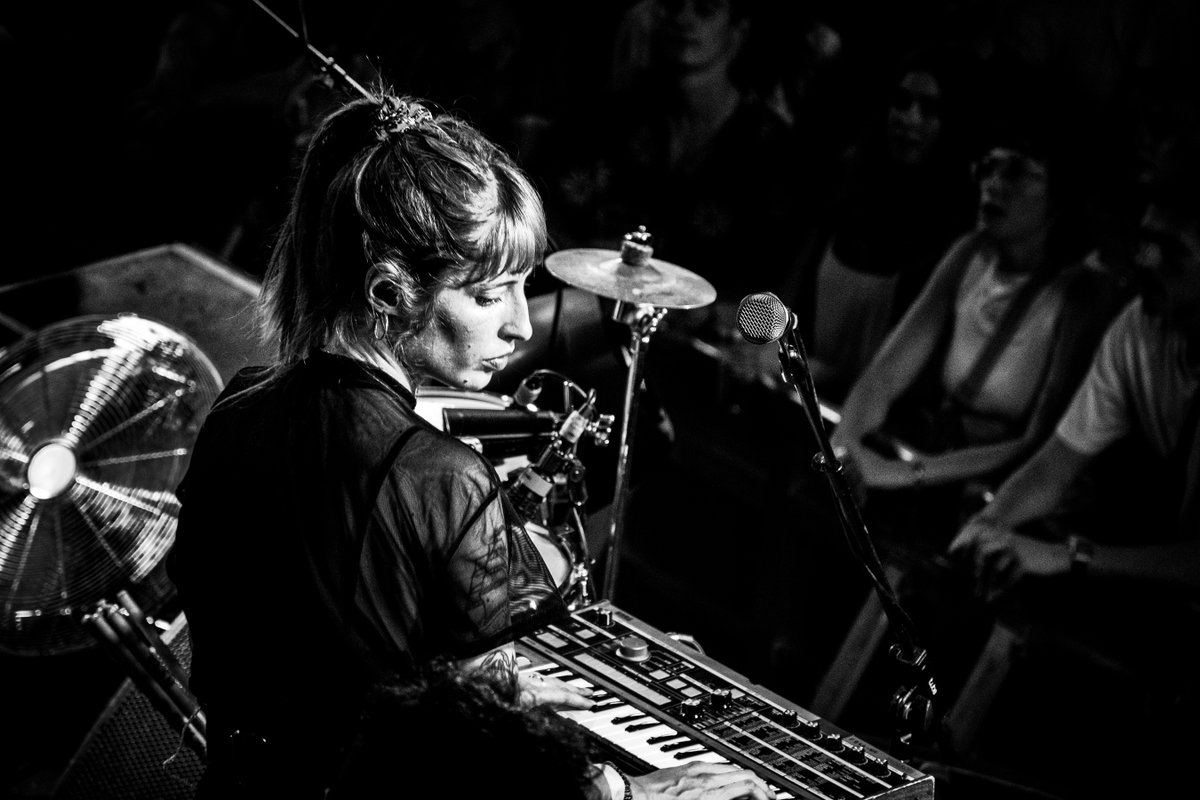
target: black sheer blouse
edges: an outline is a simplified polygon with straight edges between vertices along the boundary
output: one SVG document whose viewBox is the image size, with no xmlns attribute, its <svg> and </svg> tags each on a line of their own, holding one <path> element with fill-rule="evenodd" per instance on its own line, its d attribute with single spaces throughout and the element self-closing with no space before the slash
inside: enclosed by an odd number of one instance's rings
<svg viewBox="0 0 1200 800">
<path fill-rule="evenodd" d="M 205 421 L 180 490 L 181 515 L 168 570 L 179 589 L 193 642 L 193 688 L 212 722 L 269 730 L 319 724 L 338 728 L 353 722 L 363 690 L 376 679 L 438 656 L 466 658 L 481 654 L 566 611 L 550 575 L 503 492 L 497 473 L 481 455 L 428 424 L 416 413 L 414 395 L 385 373 L 359 361 L 319 352 L 286 371 L 243 370 L 230 383 Z"/>
</svg>

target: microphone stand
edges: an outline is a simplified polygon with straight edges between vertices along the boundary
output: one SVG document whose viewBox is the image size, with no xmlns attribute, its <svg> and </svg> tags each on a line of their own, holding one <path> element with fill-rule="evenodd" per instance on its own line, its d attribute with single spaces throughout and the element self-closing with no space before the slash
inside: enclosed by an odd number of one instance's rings
<svg viewBox="0 0 1200 800">
<path fill-rule="evenodd" d="M 850 548 L 866 569 L 897 640 L 888 650 L 899 666 L 901 684 L 891 699 L 894 727 L 892 755 L 907 761 L 915 744 L 926 739 L 941 719 L 935 711 L 938 705 L 938 691 L 928 663 L 927 652 L 920 644 L 913 622 L 901 605 L 887 577 L 845 475 L 843 467 L 833 450 L 822 420 L 819 402 L 802 341 L 794 330 L 795 325 L 789 325 L 784 336 L 779 339 L 779 355 L 782 377 L 796 391 L 808 422 L 819 444 L 820 450 L 813 458 L 813 468 L 825 474 L 835 498 L 840 523 Z"/>
</svg>

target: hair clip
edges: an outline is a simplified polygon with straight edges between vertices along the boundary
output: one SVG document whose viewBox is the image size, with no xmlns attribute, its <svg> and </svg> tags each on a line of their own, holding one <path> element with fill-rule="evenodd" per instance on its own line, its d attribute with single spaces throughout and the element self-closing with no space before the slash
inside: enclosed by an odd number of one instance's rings
<svg viewBox="0 0 1200 800">
<path fill-rule="evenodd" d="M 401 135 L 415 127 L 433 120 L 433 114 L 420 104 L 406 102 L 393 97 L 384 96 L 380 99 L 376 125 L 373 130 L 380 141 L 387 141 L 390 137 Z"/>
</svg>

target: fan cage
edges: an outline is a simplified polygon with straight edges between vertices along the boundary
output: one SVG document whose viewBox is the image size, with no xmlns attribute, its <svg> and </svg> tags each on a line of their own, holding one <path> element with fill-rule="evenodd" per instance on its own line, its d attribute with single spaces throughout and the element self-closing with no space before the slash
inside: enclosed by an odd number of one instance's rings
<svg viewBox="0 0 1200 800">
<path fill-rule="evenodd" d="M 184 334 L 159 321 L 130 315 L 76 317 L 28 334 L 0 354 L 0 651 L 34 655 L 75 651 L 95 644 L 79 618 L 118 590 L 146 583 L 154 596 L 144 598 L 151 608 L 169 589 L 169 581 L 147 581 L 173 543 L 179 507 L 175 490 L 184 473 L 198 430 L 221 387 L 220 375 L 205 354 Z"/>
</svg>

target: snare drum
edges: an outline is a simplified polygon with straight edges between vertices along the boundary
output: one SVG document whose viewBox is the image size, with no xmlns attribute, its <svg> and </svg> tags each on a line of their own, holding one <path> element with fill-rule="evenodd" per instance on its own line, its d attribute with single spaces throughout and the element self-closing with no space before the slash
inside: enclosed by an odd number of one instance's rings
<svg viewBox="0 0 1200 800">
<path fill-rule="evenodd" d="M 543 526 L 535 523 L 526 523 L 525 530 L 541 556 L 553 581 L 565 597 L 568 593 L 572 579 L 573 562 L 565 545 L 552 533 Z"/>
<path fill-rule="evenodd" d="M 511 397 L 480 391 L 461 390 L 443 387 L 419 387 L 415 393 L 417 413 L 432 425 L 440 430 L 446 431 L 445 413 L 446 409 L 505 410 L 512 405 Z M 568 588 L 573 565 L 567 550 L 548 530 L 538 524 L 527 524 L 526 530 L 546 565 L 552 578 L 560 589 L 565 592 Z M 502 480 L 507 480 L 510 475 L 530 463 L 529 455 L 507 457 L 493 464 Z"/>
</svg>

